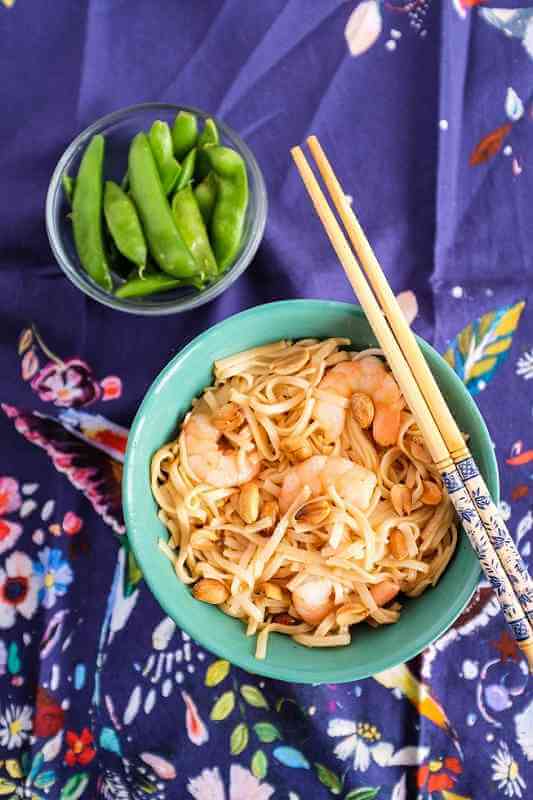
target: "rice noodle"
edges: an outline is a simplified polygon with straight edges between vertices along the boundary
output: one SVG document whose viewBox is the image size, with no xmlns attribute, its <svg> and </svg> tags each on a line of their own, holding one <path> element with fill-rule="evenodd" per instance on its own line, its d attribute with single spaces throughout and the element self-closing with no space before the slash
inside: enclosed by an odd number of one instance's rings
<svg viewBox="0 0 533 800">
<path fill-rule="evenodd" d="M 395 623 L 402 607 L 396 601 L 382 607 L 373 595 L 385 581 L 394 582 L 406 596 L 415 597 L 437 583 L 455 551 L 457 535 L 453 508 L 435 466 L 429 461 L 415 420 L 402 399 L 398 437 L 393 446 L 382 447 L 375 441 L 371 429 L 363 430 L 352 412 L 350 400 L 319 384 L 335 365 L 383 355 L 374 348 L 355 353 L 345 349 L 351 343 L 345 338 L 323 340 L 279 341 L 215 361 L 215 380 L 185 417 L 178 437 L 158 450 L 152 458 L 150 478 L 159 518 L 169 531 L 169 541 L 159 540 L 159 547 L 170 560 L 178 579 L 189 585 L 205 577 L 224 584 L 228 595 L 220 610 L 243 621 L 248 636 L 256 636 L 256 658 L 265 658 L 271 632 L 286 635 L 306 647 L 336 647 L 351 643 L 350 627 L 365 621 L 372 626 Z M 359 508 L 331 483 L 319 494 L 302 484 L 283 514 L 279 508 L 286 474 L 305 459 L 318 455 L 345 458 L 375 474 L 376 481 L 366 508 Z M 259 508 L 253 524 L 241 516 L 242 479 L 228 485 L 212 484 L 205 474 L 209 460 L 220 455 L 234 459 L 237 474 L 244 474 L 251 463 L 257 465 L 254 482 L 259 490 Z M 237 408 L 238 422 L 224 430 L 213 455 L 209 449 L 203 461 L 194 460 L 188 450 L 184 426 L 200 412 L 213 420 L 227 408 Z M 330 604 L 317 624 L 311 625 L 299 615 L 293 594 L 310 581 L 327 581 L 331 587 Z M 339 438 L 329 442 L 314 414 L 318 403 L 327 403 L 345 417 L 344 428 Z M 424 505 L 424 482 L 430 480 L 443 492 L 437 505 Z M 410 504 L 400 515 L 396 509 L 395 486 L 408 487 Z M 404 550 L 395 554 L 391 541 L 399 536 Z"/>
</svg>

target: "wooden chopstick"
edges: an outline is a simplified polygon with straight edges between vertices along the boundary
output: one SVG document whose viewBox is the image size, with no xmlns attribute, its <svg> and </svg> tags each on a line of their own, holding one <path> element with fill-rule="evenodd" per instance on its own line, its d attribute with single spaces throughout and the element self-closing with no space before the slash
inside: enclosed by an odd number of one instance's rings
<svg viewBox="0 0 533 800">
<path fill-rule="evenodd" d="M 459 514 L 465 530 L 492 585 L 495 589 L 503 611 L 518 644 L 525 653 L 533 673 L 533 631 L 514 592 L 509 578 L 498 558 L 479 515 L 477 507 L 470 497 L 461 477 L 452 460 L 444 439 L 434 419 L 420 388 L 370 287 L 311 169 L 301 148 L 295 146 L 291 153 L 318 215 L 364 311 L 378 341 L 386 356 L 392 372 L 416 420 L 433 459 L 438 466 L 447 487 L 453 487 L 450 497 Z"/>
<path fill-rule="evenodd" d="M 328 189 L 364 271 L 392 328 L 396 339 L 410 367 L 415 380 L 419 386 L 466 488 L 474 504 L 501 563 L 508 575 L 516 595 L 530 624 L 533 625 L 533 581 L 496 506 L 464 440 L 462 434 L 445 401 L 432 373 L 402 312 L 371 246 L 353 210 L 348 203 L 341 186 L 316 136 L 310 136 L 307 141 L 320 173 Z"/>
</svg>

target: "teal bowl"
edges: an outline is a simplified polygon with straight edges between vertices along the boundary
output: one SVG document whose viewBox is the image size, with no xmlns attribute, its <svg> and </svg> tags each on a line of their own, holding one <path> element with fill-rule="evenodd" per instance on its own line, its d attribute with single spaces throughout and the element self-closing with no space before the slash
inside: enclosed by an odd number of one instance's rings
<svg viewBox="0 0 533 800">
<path fill-rule="evenodd" d="M 212 382 L 212 362 L 240 351 L 280 339 L 348 337 L 357 351 L 377 344 L 363 312 L 353 305 L 319 300 L 290 300 L 255 307 L 224 320 L 194 339 L 162 370 L 148 391 L 135 417 L 128 442 L 123 483 L 123 503 L 129 540 L 149 587 L 167 614 L 197 642 L 217 655 L 251 672 L 286 681 L 308 683 L 336 683 L 361 679 L 411 659 L 446 631 L 465 607 L 476 587 L 480 574 L 479 563 L 464 533 L 460 536 L 456 553 L 437 586 L 415 599 L 405 599 L 400 619 L 396 624 L 375 629 L 362 625 L 353 629 L 351 646 L 332 649 L 308 649 L 279 634 L 271 635 L 266 660 L 260 661 L 254 658 L 255 638 L 247 638 L 242 623 L 220 612 L 217 608 L 194 600 L 189 590 L 176 578 L 171 564 L 157 546 L 158 537 L 166 535 L 166 530 L 158 519 L 149 481 L 149 467 L 152 456 L 158 448 L 175 436 L 178 424 L 189 409 L 193 398 Z M 494 499 L 498 501 L 499 487 L 497 466 L 490 437 L 481 415 L 463 384 L 439 354 L 426 341 L 418 341 L 460 428 L 470 434 L 470 447 Z"/>
</svg>

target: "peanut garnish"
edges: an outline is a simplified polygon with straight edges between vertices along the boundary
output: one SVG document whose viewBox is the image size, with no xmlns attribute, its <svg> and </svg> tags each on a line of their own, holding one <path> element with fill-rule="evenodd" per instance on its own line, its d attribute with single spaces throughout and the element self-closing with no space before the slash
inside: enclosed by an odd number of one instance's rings
<svg viewBox="0 0 533 800">
<path fill-rule="evenodd" d="M 407 471 L 405 482 L 409 489 L 413 489 L 416 484 L 416 479 L 417 473 L 416 469 L 413 464 L 410 464 Z"/>
<path fill-rule="evenodd" d="M 198 600 L 206 603 L 218 605 L 226 601 L 229 596 L 229 591 L 223 583 L 214 579 L 206 578 L 202 578 L 194 584 L 192 592 L 194 597 Z"/>
<path fill-rule="evenodd" d="M 327 500 L 319 500 L 315 501 L 312 501 L 303 506 L 296 515 L 296 519 L 299 523 L 307 525 L 321 525 L 328 517 L 331 510 L 330 505 Z"/>
<path fill-rule="evenodd" d="M 310 442 L 305 437 L 288 437 L 282 441 L 282 445 L 283 449 L 299 461 L 303 461 L 312 456 L 313 452 Z"/>
<path fill-rule="evenodd" d="M 397 514 L 402 515 L 411 513 L 412 508 L 412 496 L 410 491 L 406 486 L 399 484 L 394 484 L 390 490 L 390 500 Z"/>
<path fill-rule="evenodd" d="M 352 395 L 351 402 L 352 413 L 355 419 L 363 430 L 369 428 L 373 421 L 375 412 L 374 404 L 372 400 L 367 394 L 360 392 L 356 392 Z"/>
<path fill-rule="evenodd" d="M 442 491 L 438 485 L 431 481 L 423 481 L 423 492 L 420 498 L 423 504 L 432 506 L 440 503 L 442 499 Z"/>
<path fill-rule="evenodd" d="M 229 432 L 238 430 L 244 424 L 244 416 L 240 408 L 234 402 L 228 402 L 219 409 L 217 411 L 213 416 L 213 425 L 219 430 L 223 432 Z"/>
<path fill-rule="evenodd" d="M 261 518 L 270 517 L 272 520 L 272 525 L 267 529 L 260 532 L 266 534 L 270 534 L 273 530 L 276 525 L 278 517 L 278 513 L 279 509 L 278 504 L 272 500 L 268 500 L 263 502 L 261 510 Z"/>
<path fill-rule="evenodd" d="M 249 524 L 256 522 L 259 516 L 260 504 L 260 498 L 259 489 L 257 483 L 251 481 L 242 486 L 240 493 L 238 507 L 238 513 L 245 522 Z"/>
<path fill-rule="evenodd" d="M 268 598 L 279 601 L 288 600 L 288 594 L 283 592 L 282 588 L 278 585 L 272 582 L 268 581 L 260 585 L 263 591 Z"/>
<path fill-rule="evenodd" d="M 400 560 L 406 558 L 408 555 L 408 551 L 404 534 L 398 529 L 396 528 L 391 531 L 389 538 L 389 548 L 391 553 L 394 558 Z"/>
</svg>

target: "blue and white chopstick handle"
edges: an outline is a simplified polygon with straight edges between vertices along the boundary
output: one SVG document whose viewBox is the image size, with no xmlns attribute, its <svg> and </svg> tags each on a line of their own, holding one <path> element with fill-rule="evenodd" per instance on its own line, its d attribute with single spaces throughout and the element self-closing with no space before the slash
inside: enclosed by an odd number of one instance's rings
<svg viewBox="0 0 533 800">
<path fill-rule="evenodd" d="M 501 563 L 510 579 L 516 595 L 529 621 L 533 626 L 533 581 L 523 560 L 499 511 L 493 502 L 484 480 L 480 473 L 474 460 L 469 453 L 466 457 L 460 460 L 454 459 L 455 465 L 473 502 L 477 509 L 482 522 Z"/>
<path fill-rule="evenodd" d="M 533 671 L 533 631 L 513 590 L 510 580 L 491 543 L 484 525 L 478 512 L 478 508 L 468 492 L 461 476 L 454 464 L 444 466 L 438 465 L 446 488 L 464 529 L 501 606 L 505 618 L 517 643 L 526 654 L 531 668 Z"/>
</svg>

